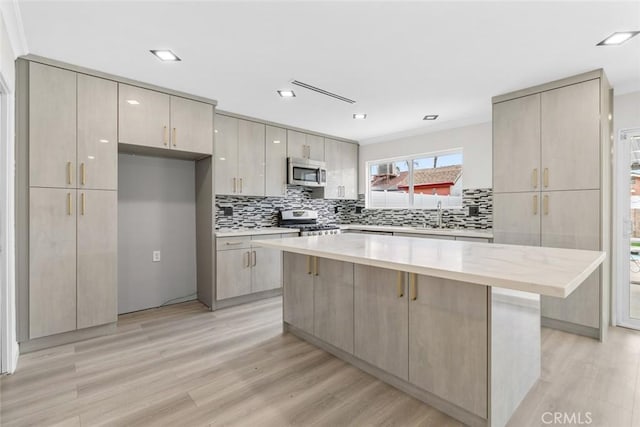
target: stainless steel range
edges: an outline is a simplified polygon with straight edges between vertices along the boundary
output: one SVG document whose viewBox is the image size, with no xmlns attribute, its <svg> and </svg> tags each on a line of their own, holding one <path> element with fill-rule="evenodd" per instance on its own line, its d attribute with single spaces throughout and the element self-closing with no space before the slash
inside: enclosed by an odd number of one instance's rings
<svg viewBox="0 0 640 427">
<path fill-rule="evenodd" d="M 300 236 L 312 236 L 319 235 L 340 234 L 340 229 L 338 225 L 332 224 L 318 224 L 318 212 L 310 210 L 284 210 L 280 212 L 279 227 L 294 228 L 300 229 Z"/>
</svg>

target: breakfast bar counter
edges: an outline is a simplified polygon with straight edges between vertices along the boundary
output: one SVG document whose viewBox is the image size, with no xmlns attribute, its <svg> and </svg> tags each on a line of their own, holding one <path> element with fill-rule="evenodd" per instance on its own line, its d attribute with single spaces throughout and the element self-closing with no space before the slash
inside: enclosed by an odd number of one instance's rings
<svg viewBox="0 0 640 427">
<path fill-rule="evenodd" d="M 335 355 L 471 426 L 504 426 L 540 376 L 540 294 L 564 299 L 592 274 L 596 274 L 606 255 L 602 252 L 378 235 L 345 234 L 339 235 L 300 237 L 253 241 L 257 245 L 282 250 L 284 283 L 284 329 Z"/>
</svg>

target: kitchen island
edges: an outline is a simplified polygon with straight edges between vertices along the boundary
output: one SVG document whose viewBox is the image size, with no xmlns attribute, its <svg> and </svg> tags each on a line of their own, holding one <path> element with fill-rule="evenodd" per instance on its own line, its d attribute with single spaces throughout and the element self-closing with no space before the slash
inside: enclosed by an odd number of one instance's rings
<svg viewBox="0 0 640 427">
<path fill-rule="evenodd" d="M 476 426 L 504 426 L 540 375 L 540 295 L 565 298 L 596 270 L 605 258 L 604 252 L 559 249 L 391 236 L 346 234 L 340 235 L 258 240 L 254 244 L 284 250 L 284 329 L 322 348 L 469 425 Z"/>
</svg>

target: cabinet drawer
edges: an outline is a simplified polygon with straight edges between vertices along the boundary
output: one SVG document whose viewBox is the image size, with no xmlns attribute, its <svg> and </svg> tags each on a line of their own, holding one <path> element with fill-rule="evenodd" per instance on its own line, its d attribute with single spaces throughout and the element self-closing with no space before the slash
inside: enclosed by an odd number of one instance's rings
<svg viewBox="0 0 640 427">
<path fill-rule="evenodd" d="M 284 236 L 282 235 L 278 233 L 278 234 L 257 235 L 255 235 L 251 236 L 251 240 L 259 240 L 278 239 Z"/>
<path fill-rule="evenodd" d="M 249 248 L 250 244 L 251 236 L 240 236 L 238 237 L 232 237 L 216 238 L 216 250 L 227 250 Z"/>
<path fill-rule="evenodd" d="M 456 235 L 455 240 L 460 241 L 477 242 L 488 243 L 490 239 L 477 237 L 471 237 L 457 236 Z"/>
</svg>

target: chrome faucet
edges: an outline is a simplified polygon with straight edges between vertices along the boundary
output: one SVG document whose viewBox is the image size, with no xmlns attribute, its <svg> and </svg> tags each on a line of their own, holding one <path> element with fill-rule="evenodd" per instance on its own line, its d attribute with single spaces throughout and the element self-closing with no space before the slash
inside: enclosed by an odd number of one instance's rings
<svg viewBox="0 0 640 427">
<path fill-rule="evenodd" d="M 439 200 L 437 203 L 437 228 L 442 228 L 442 202 Z"/>
</svg>

